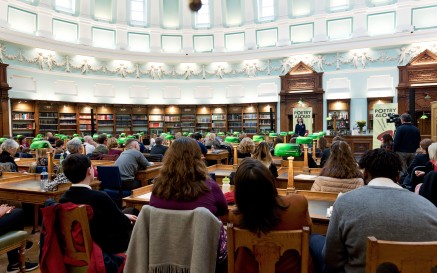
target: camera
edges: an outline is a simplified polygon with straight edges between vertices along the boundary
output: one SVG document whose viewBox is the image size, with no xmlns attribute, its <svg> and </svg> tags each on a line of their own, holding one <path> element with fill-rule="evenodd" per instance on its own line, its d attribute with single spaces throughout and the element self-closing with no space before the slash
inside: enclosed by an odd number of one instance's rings
<svg viewBox="0 0 437 273">
<path fill-rule="evenodd" d="M 395 124 L 395 128 L 397 128 L 402 124 L 401 122 L 400 115 L 391 113 L 389 113 L 388 116 L 387 121 L 386 119 L 387 123 L 393 123 Z"/>
</svg>

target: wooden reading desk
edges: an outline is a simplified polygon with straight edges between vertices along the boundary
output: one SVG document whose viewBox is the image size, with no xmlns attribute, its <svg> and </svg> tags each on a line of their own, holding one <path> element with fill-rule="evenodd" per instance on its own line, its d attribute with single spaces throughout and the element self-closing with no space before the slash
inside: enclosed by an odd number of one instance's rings
<svg viewBox="0 0 437 273">
<path fill-rule="evenodd" d="M 223 165 L 219 164 L 221 165 L 213 165 L 207 168 L 208 169 L 208 173 L 214 173 L 216 178 L 216 182 L 220 185 L 222 184 L 222 181 L 224 177 L 229 177 L 231 173 L 232 172 L 236 171 L 237 166 L 231 165 Z"/>
<path fill-rule="evenodd" d="M 32 233 L 36 231 L 38 227 L 39 205 L 43 205 L 48 198 L 52 198 L 56 201 L 58 201 L 64 192 L 70 188 L 71 184 L 69 183 L 61 184 L 56 191 L 51 192 L 41 191 L 40 186 L 40 174 L 34 174 L 6 173 L 4 172 L 0 180 L 0 200 L 13 201 L 34 204 L 34 225 Z M 96 189 L 100 183 L 98 180 L 94 180 L 91 186 Z"/>
<path fill-rule="evenodd" d="M 228 158 L 229 152 L 226 150 L 221 150 L 217 149 L 213 151 L 210 148 L 207 153 L 205 159 L 208 160 L 217 161 L 217 165 L 218 165 L 222 164 L 223 160 L 225 163 L 223 164 L 227 165 L 228 163 Z"/>
<path fill-rule="evenodd" d="M 149 166 L 144 170 L 142 170 L 138 171 L 135 177 L 136 180 L 141 182 L 141 184 L 143 187 L 148 185 L 148 181 L 151 179 L 155 178 L 159 173 L 159 172 L 162 167 L 163 166 L 161 162 L 154 162 L 154 164 L 153 166 Z"/>
</svg>

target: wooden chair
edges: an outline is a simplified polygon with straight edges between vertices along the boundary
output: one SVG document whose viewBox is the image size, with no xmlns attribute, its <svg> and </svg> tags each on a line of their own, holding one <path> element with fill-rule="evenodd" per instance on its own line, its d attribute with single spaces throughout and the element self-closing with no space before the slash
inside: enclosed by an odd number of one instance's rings
<svg viewBox="0 0 437 273">
<path fill-rule="evenodd" d="M 431 269 L 437 267 L 437 241 L 427 242 L 408 242 L 388 241 L 378 240 L 374 237 L 368 237 L 367 243 L 366 262 L 366 273 L 376 273 L 378 268 L 383 263 L 390 263 L 396 266 L 401 273 L 432 272 Z"/>
<path fill-rule="evenodd" d="M 25 271 L 25 249 L 27 237 L 28 237 L 27 232 L 21 230 L 19 231 L 12 231 L 7 233 L 0 236 L 0 255 L 2 255 L 10 251 L 18 248 L 19 250 L 19 264 L 20 272 L 24 273 Z"/>
<path fill-rule="evenodd" d="M 255 233 L 234 227 L 232 223 L 229 223 L 227 227 L 228 245 L 228 273 L 235 273 L 235 253 L 239 247 L 245 247 L 252 251 L 259 265 L 259 272 L 266 273 L 275 273 L 275 265 L 286 250 L 293 249 L 298 251 L 301 256 L 301 273 L 308 273 L 309 249 L 309 237 L 310 231 L 309 227 L 305 227 L 301 230 L 281 231 L 272 231 L 267 234 L 263 234 L 259 236 Z"/>
<path fill-rule="evenodd" d="M 80 260 L 86 262 L 87 265 L 82 267 L 77 267 L 69 266 L 67 270 L 70 273 L 86 273 L 88 269 L 88 265 L 90 261 L 92 242 L 86 208 L 85 205 L 81 205 L 75 209 L 69 210 L 62 210 L 60 213 L 59 218 L 61 225 L 61 230 L 64 235 L 65 233 L 65 255 L 75 260 Z M 82 229 L 83 240 L 84 244 L 85 251 L 83 252 L 78 251 L 74 245 L 73 240 L 72 233 L 71 235 L 72 226 L 75 222 L 79 223 Z"/>
</svg>

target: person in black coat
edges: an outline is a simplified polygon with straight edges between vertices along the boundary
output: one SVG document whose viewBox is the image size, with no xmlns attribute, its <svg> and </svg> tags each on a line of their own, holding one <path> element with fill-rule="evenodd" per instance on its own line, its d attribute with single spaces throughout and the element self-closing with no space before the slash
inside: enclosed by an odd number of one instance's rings
<svg viewBox="0 0 437 273">
<path fill-rule="evenodd" d="M 411 163 L 414 158 L 416 151 L 420 146 L 420 132 L 418 128 L 412 124 L 412 117 L 407 113 L 401 114 L 401 121 L 402 125 L 397 128 L 395 133 L 393 146 L 393 150 L 400 156 L 402 164 L 402 172 L 405 172 L 407 168 Z"/>
<path fill-rule="evenodd" d="M 157 137 L 155 141 L 155 146 L 151 149 L 150 154 L 159 154 L 164 155 L 168 148 L 167 146 L 162 145 L 163 141 L 164 140 L 160 137 Z"/>
<path fill-rule="evenodd" d="M 299 136 L 305 136 L 306 132 L 306 127 L 303 121 L 303 119 L 301 116 L 297 118 L 297 124 L 296 122 L 294 133 L 298 135 Z"/>
<path fill-rule="evenodd" d="M 410 177 L 414 168 L 418 166 L 427 166 L 429 163 L 430 159 L 428 151 L 428 147 L 434 142 L 430 139 L 423 139 L 420 143 L 420 147 L 419 151 L 416 155 L 404 174 L 400 177 L 399 184 L 409 184 L 410 180 Z"/>
<path fill-rule="evenodd" d="M 0 163 L 11 163 L 15 168 L 16 173 L 18 171 L 18 167 L 14 160 L 14 157 L 13 157 L 16 153 L 19 146 L 17 142 L 11 139 L 7 139 L 2 143 L 1 147 L 2 153 L 1 151 L 0 158 Z"/>
<path fill-rule="evenodd" d="M 90 160 L 86 156 L 79 154 L 71 154 L 62 163 L 63 170 L 65 175 L 72 184 L 71 188 L 60 198 L 60 203 L 64 203 L 71 202 L 77 204 L 86 204 L 92 207 L 94 215 L 90 222 L 90 230 L 93 241 L 100 246 L 103 252 L 109 254 L 115 254 L 125 252 L 128 246 L 133 226 L 132 223 L 136 222 L 136 216 L 129 214 L 124 214 L 106 193 L 92 190 L 90 184 L 94 178 L 94 172 L 92 168 Z"/>
<path fill-rule="evenodd" d="M 421 187 L 420 186 L 419 194 L 424 197 L 430 201 L 437 207 L 437 173 L 436 171 L 432 171 L 425 175 L 424 180 L 424 181 Z"/>
</svg>

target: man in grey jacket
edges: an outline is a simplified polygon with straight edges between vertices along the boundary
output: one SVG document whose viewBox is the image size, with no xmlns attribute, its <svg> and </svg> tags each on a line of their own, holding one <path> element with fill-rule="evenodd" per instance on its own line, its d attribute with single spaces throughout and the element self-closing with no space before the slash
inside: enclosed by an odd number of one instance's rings
<svg viewBox="0 0 437 273">
<path fill-rule="evenodd" d="M 132 190 L 141 187 L 141 183 L 134 178 L 136 174 L 139 170 L 144 169 L 148 166 L 153 165 L 153 163 L 149 162 L 140 151 L 139 143 L 134 139 L 128 139 L 125 145 L 125 149 L 120 155 L 114 164 L 114 165 L 119 167 L 120 172 L 123 183 L 123 190 Z"/>
<path fill-rule="evenodd" d="M 329 225 L 323 254 L 328 272 L 364 273 L 365 269 L 367 237 L 372 236 L 382 240 L 419 242 L 426 241 L 437 241 L 437 208 L 429 201 L 401 187 L 396 183 L 401 169 L 401 163 L 399 157 L 396 153 L 382 149 L 377 149 L 366 152 L 359 164 L 364 171 L 365 186 L 347 193 L 338 198 L 335 203 Z"/>
</svg>

